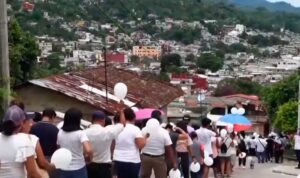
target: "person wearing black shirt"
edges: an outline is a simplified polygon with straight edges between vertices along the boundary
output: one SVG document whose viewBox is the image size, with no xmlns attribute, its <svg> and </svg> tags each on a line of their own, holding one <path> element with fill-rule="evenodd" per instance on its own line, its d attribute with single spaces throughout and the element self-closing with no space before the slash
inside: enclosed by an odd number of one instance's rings
<svg viewBox="0 0 300 178">
<path fill-rule="evenodd" d="M 54 110 L 49 108 L 43 111 L 42 116 L 42 121 L 38 122 L 34 125 L 33 125 L 31 129 L 30 134 L 36 135 L 39 139 L 43 152 L 47 160 L 50 161 L 51 157 L 58 147 L 57 146 L 57 142 L 58 128 L 53 124 L 55 117 L 56 119 L 56 114 Z M 49 174 L 50 178 L 54 178 L 57 177 L 56 173 L 54 172 L 49 172 Z"/>
</svg>

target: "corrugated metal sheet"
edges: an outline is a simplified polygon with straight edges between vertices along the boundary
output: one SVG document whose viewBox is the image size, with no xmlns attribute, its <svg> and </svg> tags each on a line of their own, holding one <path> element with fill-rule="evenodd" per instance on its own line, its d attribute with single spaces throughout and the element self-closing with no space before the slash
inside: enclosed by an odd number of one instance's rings
<svg viewBox="0 0 300 178">
<path fill-rule="evenodd" d="M 102 109 L 110 113 L 114 113 L 125 107 L 116 101 L 111 99 L 110 98 L 106 104 L 106 97 L 97 94 L 97 93 L 86 90 L 80 87 L 84 84 L 88 85 L 99 90 L 105 91 L 105 79 L 104 74 L 105 72 L 104 67 L 97 67 L 77 72 L 67 73 L 46 78 L 28 81 L 32 84 L 59 92 L 73 98 Z M 155 80 L 153 77 L 140 75 L 134 72 L 122 69 L 118 69 L 113 67 L 107 67 L 108 85 L 108 92 L 113 95 L 113 88 L 116 83 L 121 82 L 125 83 L 128 88 L 128 92 L 127 99 L 134 103 L 138 103 L 142 107 L 160 108 L 165 106 L 177 98 L 183 95 L 183 90 L 168 83 Z"/>
</svg>

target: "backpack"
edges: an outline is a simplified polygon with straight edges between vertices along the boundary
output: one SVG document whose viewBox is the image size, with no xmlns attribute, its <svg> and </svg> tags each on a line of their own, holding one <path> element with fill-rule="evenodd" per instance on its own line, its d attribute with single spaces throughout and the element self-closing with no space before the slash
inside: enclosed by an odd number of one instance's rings
<svg viewBox="0 0 300 178">
<path fill-rule="evenodd" d="M 228 136 L 225 141 L 224 140 L 224 144 L 223 142 L 220 148 L 222 154 L 226 154 L 228 150 L 228 148 L 226 144 L 226 142 L 228 138 Z"/>
</svg>

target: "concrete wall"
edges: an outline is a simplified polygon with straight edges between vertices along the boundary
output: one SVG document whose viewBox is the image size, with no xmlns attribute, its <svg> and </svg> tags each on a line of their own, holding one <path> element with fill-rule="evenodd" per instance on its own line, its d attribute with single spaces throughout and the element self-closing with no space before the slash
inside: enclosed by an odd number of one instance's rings
<svg viewBox="0 0 300 178">
<path fill-rule="evenodd" d="M 83 113 L 85 121 L 86 120 L 90 120 L 91 114 L 94 110 L 97 110 L 97 108 L 93 106 L 77 100 L 70 97 L 54 91 L 44 88 L 30 84 L 19 87 L 15 90 L 17 94 L 17 99 L 23 102 L 24 102 L 26 111 L 36 111 L 41 112 L 44 108 L 49 107 L 51 107 L 58 111 L 65 113 L 67 109 L 71 107 L 75 107 L 80 109 Z"/>
</svg>

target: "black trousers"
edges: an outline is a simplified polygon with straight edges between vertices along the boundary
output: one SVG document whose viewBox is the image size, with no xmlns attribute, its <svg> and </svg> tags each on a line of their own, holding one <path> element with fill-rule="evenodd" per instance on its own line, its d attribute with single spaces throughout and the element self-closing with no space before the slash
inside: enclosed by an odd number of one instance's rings
<svg viewBox="0 0 300 178">
<path fill-rule="evenodd" d="M 300 150 L 295 150 L 296 155 L 298 162 L 298 168 L 300 168 Z"/>
<path fill-rule="evenodd" d="M 112 164 L 108 163 L 91 163 L 87 165 L 88 177 L 89 178 L 112 178 L 112 172 L 111 167 L 112 169 Z"/>
<path fill-rule="evenodd" d="M 239 162 L 239 166 L 244 165 L 242 166 L 246 166 L 246 157 L 244 158 L 239 158 L 238 161 Z"/>
<path fill-rule="evenodd" d="M 189 166 L 190 165 L 189 158 L 189 153 L 187 152 L 177 152 L 177 155 L 180 160 L 180 165 L 183 175 L 184 178 L 188 178 L 190 177 L 189 174 L 190 173 Z"/>
<path fill-rule="evenodd" d="M 275 150 L 274 155 L 275 159 L 275 163 L 283 163 L 283 155 L 284 151 L 282 150 Z"/>
</svg>

